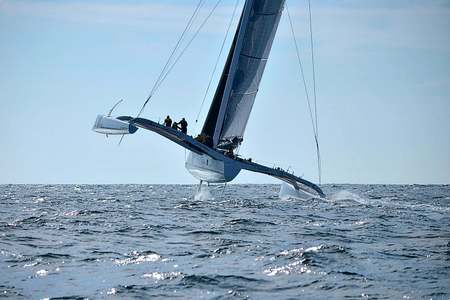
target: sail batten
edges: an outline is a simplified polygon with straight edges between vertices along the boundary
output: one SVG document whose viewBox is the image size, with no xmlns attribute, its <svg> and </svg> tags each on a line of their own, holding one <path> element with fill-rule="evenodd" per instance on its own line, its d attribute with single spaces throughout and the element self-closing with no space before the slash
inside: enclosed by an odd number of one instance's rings
<svg viewBox="0 0 450 300">
<path fill-rule="evenodd" d="M 262 60 L 267 60 L 265 61 L 269 60 L 267 58 L 259 57 L 252 56 L 245 54 L 241 53 L 243 54 L 240 55 L 251 59 Z"/>
<path fill-rule="evenodd" d="M 245 5 L 230 53 L 208 116 L 204 128 L 203 133 L 213 138 L 213 146 L 216 147 L 220 142 L 233 140 L 241 142 L 259 87 L 281 16 L 285 0 L 247 0 Z M 211 129 L 211 120 L 215 121 L 214 133 Z M 216 110 L 212 110 L 214 104 Z"/>
</svg>

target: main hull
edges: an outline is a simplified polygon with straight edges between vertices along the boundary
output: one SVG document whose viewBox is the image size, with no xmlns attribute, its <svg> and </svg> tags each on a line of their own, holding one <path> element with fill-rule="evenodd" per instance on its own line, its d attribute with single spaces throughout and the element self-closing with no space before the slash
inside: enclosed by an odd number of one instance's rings
<svg viewBox="0 0 450 300">
<path fill-rule="evenodd" d="M 205 154 L 200 155 L 189 151 L 189 154 L 185 164 L 185 166 L 189 173 L 199 180 L 201 180 L 210 183 L 224 183 L 232 181 L 239 173 L 242 170 L 235 164 L 215 159 Z"/>
</svg>

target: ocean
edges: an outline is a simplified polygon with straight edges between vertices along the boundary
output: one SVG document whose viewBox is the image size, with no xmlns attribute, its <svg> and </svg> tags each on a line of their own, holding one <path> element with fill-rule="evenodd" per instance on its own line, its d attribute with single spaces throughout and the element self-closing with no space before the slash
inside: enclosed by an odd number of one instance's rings
<svg viewBox="0 0 450 300">
<path fill-rule="evenodd" d="M 243 185 L 213 186 L 195 197 L 197 186 L 187 185 L 0 185 L 0 299 L 144 299 L 151 298 L 210 299 L 450 299 L 450 185 L 324 185 L 327 199 L 304 200 L 278 196 L 280 185 Z"/>
</svg>

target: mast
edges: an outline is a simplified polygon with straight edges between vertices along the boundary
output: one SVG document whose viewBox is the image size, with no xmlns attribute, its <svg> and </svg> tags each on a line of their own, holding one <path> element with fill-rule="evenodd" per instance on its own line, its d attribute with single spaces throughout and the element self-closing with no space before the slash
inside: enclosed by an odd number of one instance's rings
<svg viewBox="0 0 450 300">
<path fill-rule="evenodd" d="M 227 144 L 229 148 L 235 148 L 242 142 L 243 136 L 264 71 L 281 16 L 285 0 L 246 0 L 239 24 L 216 92 L 201 134 L 212 137 L 212 145 L 216 148 Z"/>
</svg>

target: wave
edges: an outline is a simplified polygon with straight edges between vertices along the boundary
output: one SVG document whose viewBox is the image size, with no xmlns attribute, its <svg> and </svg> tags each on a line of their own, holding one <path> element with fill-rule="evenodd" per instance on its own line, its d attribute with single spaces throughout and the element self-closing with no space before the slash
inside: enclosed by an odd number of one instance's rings
<svg viewBox="0 0 450 300">
<path fill-rule="evenodd" d="M 236 286 L 241 286 L 244 284 L 249 284 L 262 283 L 267 282 L 263 279 L 237 275 L 185 275 L 182 280 L 181 284 L 186 287 L 193 286 L 217 286 L 223 288 L 236 288 Z"/>
<path fill-rule="evenodd" d="M 120 265 L 140 264 L 142 263 L 155 262 L 161 260 L 161 255 L 158 254 L 152 251 L 144 251 L 142 252 L 138 251 L 134 251 L 129 254 L 128 254 L 126 258 L 122 259 L 115 259 L 114 262 L 115 264 Z"/>
<path fill-rule="evenodd" d="M 222 233 L 222 231 L 212 230 L 193 230 L 195 231 L 190 231 L 185 234 L 192 235 L 221 235 Z"/>
<path fill-rule="evenodd" d="M 276 223 L 268 221 L 261 221 L 250 219 L 242 218 L 240 219 L 235 219 L 228 221 L 227 221 L 223 224 L 228 225 L 245 225 L 252 226 L 277 225 Z"/>
<path fill-rule="evenodd" d="M 184 276 L 185 275 L 180 272 L 153 272 L 149 273 L 146 273 L 142 275 L 142 278 L 151 279 L 155 281 L 171 280 L 179 278 L 183 278 Z"/>
</svg>

